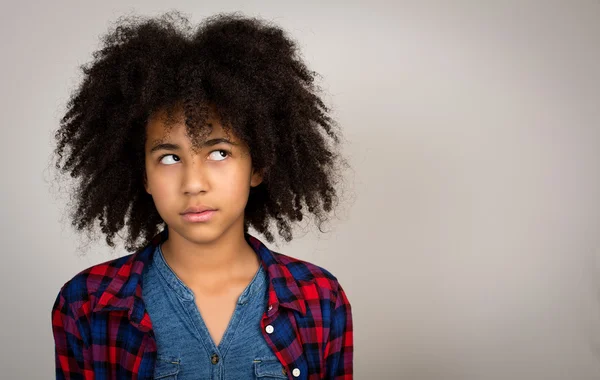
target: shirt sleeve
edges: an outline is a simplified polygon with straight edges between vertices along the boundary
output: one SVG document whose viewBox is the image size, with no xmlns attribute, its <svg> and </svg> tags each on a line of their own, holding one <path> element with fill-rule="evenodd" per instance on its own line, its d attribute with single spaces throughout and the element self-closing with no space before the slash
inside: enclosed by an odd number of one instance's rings
<svg viewBox="0 0 600 380">
<path fill-rule="evenodd" d="M 326 379 L 343 380 L 353 380 L 353 327 L 351 306 L 345 293 L 340 285 L 334 311 L 332 315 L 332 320 L 328 339 L 325 350 L 326 372 Z"/>
<path fill-rule="evenodd" d="M 85 342 L 89 342 L 89 335 L 84 327 L 87 323 L 82 323 L 80 318 L 73 311 L 72 305 L 65 299 L 63 292 L 64 287 L 59 293 L 53 306 L 52 313 L 52 327 L 55 344 L 55 357 L 56 379 L 74 380 L 77 379 L 93 379 L 94 375 L 92 367 L 91 356 L 91 351 Z M 84 315 L 82 318 L 88 319 Z"/>
</svg>

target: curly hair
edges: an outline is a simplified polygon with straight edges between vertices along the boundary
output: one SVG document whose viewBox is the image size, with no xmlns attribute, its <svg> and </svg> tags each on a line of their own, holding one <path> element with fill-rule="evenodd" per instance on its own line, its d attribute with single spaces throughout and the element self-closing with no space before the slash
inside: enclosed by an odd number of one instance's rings
<svg viewBox="0 0 600 380">
<path fill-rule="evenodd" d="M 207 135 L 208 106 L 213 105 L 218 111 L 224 127 L 249 145 L 253 168 L 264 171 L 264 182 L 251 189 L 245 212 L 245 232 L 250 225 L 270 242 L 274 240 L 270 224 L 275 221 L 279 235 L 287 241 L 292 240 L 292 222 L 303 220 L 306 209 L 321 226 L 337 201 L 337 164 L 344 161 L 339 153 L 340 133 L 330 111 L 319 95 L 320 88 L 314 84 L 316 73 L 309 70 L 301 58 L 295 42 L 279 27 L 258 19 L 241 16 L 237 13 L 219 14 L 206 19 L 195 28 L 178 12 L 170 12 L 154 18 L 127 17 L 117 20 L 115 27 L 103 37 L 101 48 L 94 52 L 92 62 L 82 65 L 83 79 L 71 96 L 55 136 L 56 168 L 78 180 L 72 198 L 74 205 L 70 217 L 77 230 L 92 230 L 97 220 L 109 246 L 114 247 L 113 239 L 124 226 L 129 230 L 124 244 L 128 251 L 135 251 L 146 245 L 164 223 L 157 211 L 152 198 L 144 189 L 146 123 L 155 112 L 166 108 L 169 112 L 182 105 L 186 129 L 194 147 Z"/>
</svg>

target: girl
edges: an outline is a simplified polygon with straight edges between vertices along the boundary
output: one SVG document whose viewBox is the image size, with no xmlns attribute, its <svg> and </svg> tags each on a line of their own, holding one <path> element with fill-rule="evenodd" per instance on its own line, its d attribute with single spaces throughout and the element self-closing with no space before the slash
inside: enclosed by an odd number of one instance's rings
<svg viewBox="0 0 600 380">
<path fill-rule="evenodd" d="M 83 66 L 84 80 L 70 100 L 56 137 L 57 168 L 79 179 L 72 224 L 79 230 L 92 230 L 97 219 L 109 245 L 114 248 L 113 237 L 126 226 L 126 249 L 132 254 L 88 268 L 62 286 L 52 310 L 57 379 L 353 379 L 353 334 L 351 310 L 348 298 L 335 277 L 322 267 L 272 251 L 247 230 L 251 226 L 273 243 L 272 221 L 283 240 L 292 240 L 291 222 L 302 220 L 308 210 L 319 223 L 324 222 L 335 198 L 338 132 L 313 83 L 314 75 L 300 59 L 295 45 L 279 27 L 235 14 L 221 14 L 206 20 L 194 31 L 177 12 L 142 21 L 122 20 L 106 38 L 90 64 Z"/>
</svg>

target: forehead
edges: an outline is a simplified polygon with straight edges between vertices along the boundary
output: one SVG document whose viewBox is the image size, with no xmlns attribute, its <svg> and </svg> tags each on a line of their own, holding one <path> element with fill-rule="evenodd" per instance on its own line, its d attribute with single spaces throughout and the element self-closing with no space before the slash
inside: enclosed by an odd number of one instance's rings
<svg viewBox="0 0 600 380">
<path fill-rule="evenodd" d="M 214 108 L 210 108 L 207 118 L 203 124 L 190 130 L 186 126 L 183 112 L 181 108 L 174 108 L 170 110 L 166 109 L 162 109 L 151 115 L 146 124 L 146 132 L 147 136 L 146 143 L 147 146 L 171 140 L 188 140 L 198 148 L 206 139 L 212 138 L 225 137 L 232 141 L 239 141 L 233 133 L 228 129 L 223 127 L 217 114 L 214 110 Z"/>
</svg>

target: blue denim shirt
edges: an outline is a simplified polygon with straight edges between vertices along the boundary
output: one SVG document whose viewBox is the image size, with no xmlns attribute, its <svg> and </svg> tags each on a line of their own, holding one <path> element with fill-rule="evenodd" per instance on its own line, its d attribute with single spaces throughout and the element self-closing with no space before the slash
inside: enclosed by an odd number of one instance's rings
<svg viewBox="0 0 600 380">
<path fill-rule="evenodd" d="M 254 277 L 240 295 L 233 314 L 219 345 L 215 345 L 196 305 L 193 292 L 179 279 L 167 264 L 159 245 L 156 249 L 153 260 L 143 272 L 143 298 L 153 326 L 157 344 L 157 358 L 154 375 L 155 379 L 195 380 L 200 379 L 228 380 L 251 379 L 287 379 L 283 367 L 264 339 L 260 324 L 261 318 L 266 311 L 268 300 L 267 274 L 261 264 Z"/>
<path fill-rule="evenodd" d="M 168 228 L 164 228 L 150 240 L 144 248 L 135 253 L 92 266 L 77 274 L 62 287 L 52 308 L 52 329 L 55 342 L 55 363 L 57 379 L 70 379 L 90 377 L 97 379 L 124 379 L 135 378 L 149 380 L 154 378 L 158 350 L 156 336 L 143 293 L 147 283 L 142 281 L 148 266 L 152 263 L 157 246 L 168 239 Z M 285 369 L 289 380 L 322 379 L 351 380 L 353 375 L 353 332 L 352 309 L 344 290 L 335 276 L 322 267 L 271 250 L 255 237 L 245 233 L 245 238 L 260 258 L 267 277 L 268 307 L 260 322 L 263 338 Z M 281 365 L 270 359 L 253 361 L 256 378 L 278 378 Z M 162 360 L 159 375 L 166 374 L 172 379 L 177 376 L 181 360 L 167 361 Z M 177 313 L 170 304 L 166 303 L 175 318 Z"/>
</svg>

